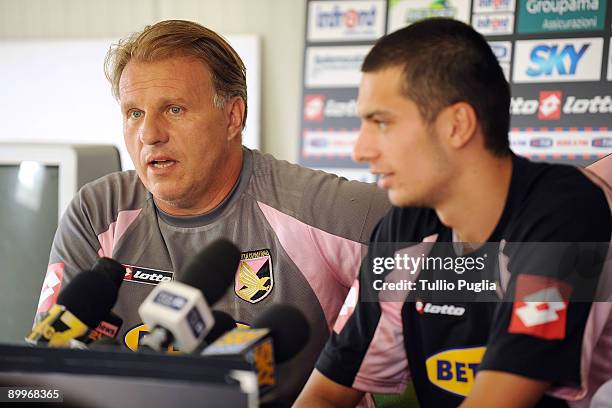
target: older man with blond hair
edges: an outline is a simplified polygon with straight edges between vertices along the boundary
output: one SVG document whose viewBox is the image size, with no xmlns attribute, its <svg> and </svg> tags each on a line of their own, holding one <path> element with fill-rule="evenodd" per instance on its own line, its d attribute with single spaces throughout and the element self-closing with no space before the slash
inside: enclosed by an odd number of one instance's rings
<svg viewBox="0 0 612 408">
<path fill-rule="evenodd" d="M 222 236 L 234 241 L 243 253 L 233 287 L 214 307 L 230 314 L 237 322 L 249 325 L 261 313 L 276 303 L 291 304 L 303 312 L 311 328 L 310 341 L 294 360 L 281 367 L 275 401 L 285 405 L 292 402 L 305 382 L 340 310 L 360 263 L 362 245 L 367 242 L 374 226 L 389 207 L 385 195 L 373 185 L 347 180 L 324 172 L 307 169 L 242 146 L 241 137 L 247 112 L 247 95 L 245 67 L 239 56 L 221 36 L 203 26 L 189 21 L 172 20 L 157 23 L 121 41 L 109 51 L 105 65 L 106 73 L 121 109 L 125 142 L 136 170 L 110 174 L 84 187 L 74 199 L 60 223 L 51 251 L 48 276 L 61 280 L 63 286 L 79 273 L 90 268 L 99 257 L 111 257 L 129 267 L 114 310 L 124 321 L 118 336 L 126 346 L 135 350 L 145 328 L 138 315 L 137 308 L 159 281 L 149 277 L 180 278 L 185 263 L 207 244 Z M 57 297 L 56 292 L 42 294 L 38 314 L 45 312 Z"/>
</svg>

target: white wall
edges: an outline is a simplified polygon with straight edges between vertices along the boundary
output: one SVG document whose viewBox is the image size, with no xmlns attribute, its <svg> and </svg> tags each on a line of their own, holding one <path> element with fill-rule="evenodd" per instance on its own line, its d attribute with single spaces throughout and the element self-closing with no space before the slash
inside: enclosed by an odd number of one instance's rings
<svg viewBox="0 0 612 408">
<path fill-rule="evenodd" d="M 225 35 L 238 34 L 254 34 L 260 36 L 262 48 L 262 90 L 261 123 L 262 149 L 280 158 L 295 161 L 297 157 L 299 124 L 300 91 L 305 17 L 305 2 L 300 0 L 67 0 L 0 0 L 0 40 L 11 39 L 120 38 L 132 32 L 141 30 L 144 26 L 161 20 L 177 18 L 195 21 Z M 103 117 L 96 117 L 96 112 L 91 112 L 95 120 L 104 121 Z M 1 113 L 0 120 L 10 120 Z"/>
</svg>

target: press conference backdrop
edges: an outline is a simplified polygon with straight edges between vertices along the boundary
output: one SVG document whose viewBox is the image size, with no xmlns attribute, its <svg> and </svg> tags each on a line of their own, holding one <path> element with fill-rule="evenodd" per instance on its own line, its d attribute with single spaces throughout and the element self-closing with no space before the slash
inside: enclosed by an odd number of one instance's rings
<svg viewBox="0 0 612 408">
<path fill-rule="evenodd" d="M 356 104 L 361 62 L 378 37 L 428 17 L 445 17 L 454 18 L 470 24 L 488 40 L 510 84 L 512 93 L 510 142 L 513 151 L 536 160 L 582 164 L 590 163 L 612 152 L 612 80 L 611 39 L 612 9 L 605 0 L 588 0 L 572 2 L 561 0 L 365 0 L 345 1 L 309 0 L 307 6 L 299 162 L 310 167 L 320 168 L 355 179 L 368 180 L 372 179 L 364 166 L 353 163 L 350 154 L 358 133 L 359 123 L 356 113 Z"/>
</svg>

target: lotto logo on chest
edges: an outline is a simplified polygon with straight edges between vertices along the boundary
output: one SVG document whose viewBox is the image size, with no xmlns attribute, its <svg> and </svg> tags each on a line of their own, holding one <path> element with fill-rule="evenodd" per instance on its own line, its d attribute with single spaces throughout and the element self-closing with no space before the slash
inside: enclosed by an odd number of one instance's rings
<svg viewBox="0 0 612 408">
<path fill-rule="evenodd" d="M 158 285 L 159 283 L 173 280 L 174 272 L 150 269 L 137 266 L 128 265 L 124 265 L 126 270 L 124 281 L 152 285 Z"/>
</svg>

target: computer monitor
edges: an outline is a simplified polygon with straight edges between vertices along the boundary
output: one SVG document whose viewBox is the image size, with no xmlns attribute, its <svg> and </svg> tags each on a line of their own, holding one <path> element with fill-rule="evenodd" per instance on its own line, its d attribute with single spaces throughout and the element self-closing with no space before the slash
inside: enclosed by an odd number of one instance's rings
<svg viewBox="0 0 612 408">
<path fill-rule="evenodd" d="M 83 185 L 109 173 L 121 170 L 118 150 L 113 146 L 0 143 L 0 301 L 1 319 L 0 342 L 21 342 L 31 327 L 47 265 L 50 248 L 59 220 L 72 199 Z"/>
</svg>

